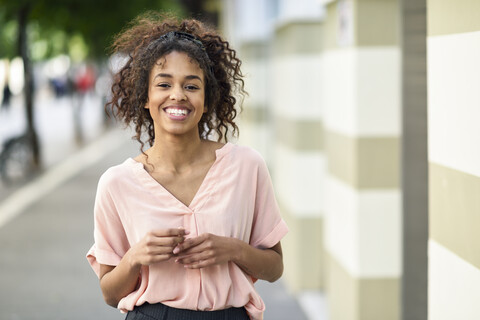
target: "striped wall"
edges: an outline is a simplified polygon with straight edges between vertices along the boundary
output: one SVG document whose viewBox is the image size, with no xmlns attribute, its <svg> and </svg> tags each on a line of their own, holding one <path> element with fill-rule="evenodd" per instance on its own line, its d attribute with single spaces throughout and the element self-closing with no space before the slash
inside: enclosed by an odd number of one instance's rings
<svg viewBox="0 0 480 320">
<path fill-rule="evenodd" d="M 479 234 L 480 226 L 480 89 L 480 2 L 471 0 L 460 0 L 453 2 L 445 0 L 428 1 L 428 60 L 429 174 L 429 217 L 430 221 L 429 240 L 429 319 L 441 320 L 446 319 L 480 319 L 480 248 Z"/>
<path fill-rule="evenodd" d="M 291 20 L 278 25 L 275 30 L 272 56 L 273 64 L 271 78 L 272 117 L 274 121 L 274 155 L 273 160 L 274 180 L 282 213 L 287 221 L 291 231 L 282 244 L 285 248 L 285 280 L 291 290 L 320 289 L 323 285 L 323 216 L 324 204 L 323 191 L 326 167 L 324 151 L 324 139 L 321 98 L 323 91 L 322 77 L 323 65 L 321 54 L 322 25 L 319 21 Z"/>
<path fill-rule="evenodd" d="M 269 143 L 271 138 L 273 126 L 270 113 L 269 106 L 268 82 L 269 72 L 269 51 L 270 45 L 267 41 L 253 40 L 243 42 L 239 50 L 243 64 L 242 69 L 245 75 L 245 88 L 249 95 L 244 100 L 243 108 L 239 118 L 240 138 L 239 142 L 243 144 L 251 146 L 260 152 L 270 165 L 270 152 Z"/>
<path fill-rule="evenodd" d="M 322 98 L 325 152 L 327 167 L 324 190 L 325 208 L 324 231 L 325 258 L 327 267 L 326 282 L 331 320 L 351 320 L 400 319 L 401 231 L 400 151 L 401 124 L 400 119 L 400 54 L 398 35 L 399 3 L 393 0 L 342 0 L 330 2 L 327 6 L 327 16 L 325 22 L 325 48 L 322 57 L 323 63 Z"/>
</svg>

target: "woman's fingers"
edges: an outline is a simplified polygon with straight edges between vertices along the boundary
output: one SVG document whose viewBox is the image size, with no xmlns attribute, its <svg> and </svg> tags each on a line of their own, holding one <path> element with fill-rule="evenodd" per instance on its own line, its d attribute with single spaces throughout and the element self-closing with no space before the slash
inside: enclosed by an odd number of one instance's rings
<svg viewBox="0 0 480 320">
<path fill-rule="evenodd" d="M 203 234 L 196 238 L 184 240 L 184 243 L 178 245 L 173 252 L 174 254 L 178 253 L 175 262 L 183 264 L 188 268 L 199 268 L 229 262 L 232 258 L 232 253 L 239 247 L 236 244 L 234 239 L 226 237 L 218 236 L 211 234 Z"/>
<path fill-rule="evenodd" d="M 143 265 L 148 265 L 170 259 L 173 255 L 174 248 L 184 241 L 185 237 L 188 233 L 184 228 L 172 228 L 170 229 L 161 229 L 148 232 L 140 242 L 136 245 L 137 259 Z"/>
<path fill-rule="evenodd" d="M 201 251 L 201 248 L 197 248 L 207 240 L 209 235 L 207 234 L 203 234 L 195 238 L 191 238 L 184 241 L 178 245 L 176 247 L 172 253 L 177 254 L 181 253 L 183 255 Z"/>
</svg>

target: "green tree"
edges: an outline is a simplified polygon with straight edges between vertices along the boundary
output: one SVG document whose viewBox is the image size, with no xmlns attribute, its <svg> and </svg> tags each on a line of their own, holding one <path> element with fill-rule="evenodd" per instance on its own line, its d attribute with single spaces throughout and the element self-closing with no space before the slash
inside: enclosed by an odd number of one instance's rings
<svg viewBox="0 0 480 320">
<path fill-rule="evenodd" d="M 33 30 L 37 31 L 37 40 L 44 40 L 47 47 L 46 56 L 63 52 L 68 53 L 70 41 L 76 37 L 85 43 L 90 58 L 102 59 L 107 57 L 106 49 L 110 44 L 113 35 L 120 31 L 127 23 L 140 13 L 147 10 L 164 10 L 175 11 L 180 15 L 183 9 L 173 0 L 118 0 L 114 1 L 103 0 L 0 0 L 0 57 L 12 57 L 18 55 L 22 57 L 24 66 L 25 85 L 24 89 L 27 120 L 27 133 L 31 138 L 35 164 L 40 166 L 40 150 L 37 136 L 34 125 L 33 114 L 33 77 L 30 46 L 32 41 Z"/>
</svg>

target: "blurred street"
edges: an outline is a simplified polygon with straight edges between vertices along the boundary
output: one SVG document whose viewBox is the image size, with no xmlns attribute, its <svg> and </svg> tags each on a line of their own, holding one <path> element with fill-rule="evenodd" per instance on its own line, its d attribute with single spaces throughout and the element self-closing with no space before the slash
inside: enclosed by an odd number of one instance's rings
<svg viewBox="0 0 480 320">
<path fill-rule="evenodd" d="M 73 105 L 76 104 L 81 108 L 79 119 L 83 133 L 84 144 L 90 142 L 98 137 L 104 130 L 103 123 L 104 119 L 103 104 L 102 100 L 99 96 L 92 92 L 84 96 L 83 101 L 70 95 L 59 98 L 57 98 L 45 90 L 40 92 L 36 95 L 34 112 L 35 114 L 35 125 L 39 138 L 41 150 L 42 169 L 47 169 L 66 158 L 82 146 L 75 144 L 74 115 L 74 110 Z M 2 144 L 8 139 L 24 133 L 26 129 L 25 110 L 23 96 L 19 95 L 12 99 L 9 108 L 0 109 L 0 143 Z M 0 182 L 0 200 L 12 193 L 18 186 L 11 186 L 7 187 Z"/>
<path fill-rule="evenodd" d="M 42 145 L 45 169 L 35 180 L 12 189 L 2 188 L 0 206 L 0 319 L 121 319 L 125 317 L 120 312 L 106 305 L 103 301 L 97 279 L 84 257 L 93 241 L 93 206 L 98 178 L 110 166 L 120 163 L 126 158 L 138 154 L 138 144 L 130 139 L 132 133 L 115 128 L 104 132 L 102 109 L 98 98 L 92 96 L 84 106 L 83 121 L 87 144 L 82 148 L 75 146 L 68 100 L 41 100 L 37 109 L 37 125 Z M 259 281 L 257 286 L 268 307 L 264 319 L 307 319 L 295 298 L 287 292 L 281 281 L 273 284 Z M 2 135 L 13 132 L 13 127 L 20 126 L 22 111 L 18 105 L 12 105 L 8 115 L 2 113 L 0 124 Z"/>
</svg>

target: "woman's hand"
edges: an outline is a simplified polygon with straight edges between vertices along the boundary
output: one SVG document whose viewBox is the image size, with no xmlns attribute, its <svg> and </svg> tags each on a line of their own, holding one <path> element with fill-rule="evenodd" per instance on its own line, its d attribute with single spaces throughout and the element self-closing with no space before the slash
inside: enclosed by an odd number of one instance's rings
<svg viewBox="0 0 480 320">
<path fill-rule="evenodd" d="M 184 241 L 184 236 L 190 233 L 182 228 L 175 229 L 162 229 L 149 232 L 136 244 L 132 246 L 128 253 L 132 267 L 145 265 L 146 266 L 170 259 L 173 255 L 173 250 Z"/>
<path fill-rule="evenodd" d="M 256 279 L 262 279 L 272 282 L 277 280 L 283 274 L 283 265 L 282 250 L 280 242 L 269 248 L 262 249 L 256 248 L 245 242 L 235 238 L 224 237 L 206 233 L 194 238 L 187 239 L 182 243 L 178 244 L 172 252 L 178 256 L 176 262 L 182 264 L 187 268 L 193 269 L 197 269 L 224 263 L 231 261 L 239 266 L 245 272 Z"/>
<path fill-rule="evenodd" d="M 121 298 L 125 297 L 134 290 L 137 284 L 140 271 L 142 266 L 146 266 L 163 261 L 167 260 L 173 256 L 173 249 L 184 241 L 184 236 L 189 233 L 182 228 L 176 229 L 166 229 L 156 230 L 148 233 L 136 244 L 129 249 L 117 266 L 104 265 L 100 264 L 100 284 L 105 301 L 111 306 L 116 307 Z"/>
<path fill-rule="evenodd" d="M 177 245 L 173 252 L 173 253 L 178 255 L 176 262 L 183 264 L 187 268 L 195 269 L 225 263 L 234 259 L 234 254 L 238 252 L 240 240 L 232 238 L 217 236 L 209 233 L 205 233 L 197 237 L 188 239 Z"/>
</svg>

